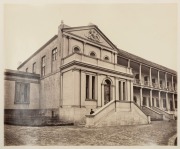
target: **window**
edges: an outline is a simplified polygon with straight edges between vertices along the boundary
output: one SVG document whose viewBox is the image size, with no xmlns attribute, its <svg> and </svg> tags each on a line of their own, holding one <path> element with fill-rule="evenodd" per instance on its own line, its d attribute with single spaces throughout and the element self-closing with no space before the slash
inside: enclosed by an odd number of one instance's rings
<svg viewBox="0 0 180 149">
<path fill-rule="evenodd" d="M 152 107 L 154 107 L 154 98 L 152 98 Z"/>
<path fill-rule="evenodd" d="M 148 98 L 149 102 L 149 107 L 151 107 L 151 104 L 150 97 Z"/>
<path fill-rule="evenodd" d="M 26 68 L 26 72 L 28 72 L 28 68 Z"/>
<path fill-rule="evenodd" d="M 86 99 L 95 99 L 95 76 L 87 75 L 86 76 Z"/>
<path fill-rule="evenodd" d="M 163 108 L 166 108 L 166 99 L 163 99 Z"/>
<path fill-rule="evenodd" d="M 109 61 L 109 57 L 107 55 L 106 57 L 105 55 L 104 60 Z"/>
<path fill-rule="evenodd" d="M 16 82 L 15 85 L 15 102 L 13 103 L 29 103 L 29 99 L 30 85 L 31 84 L 27 83 Z"/>
<path fill-rule="evenodd" d="M 92 57 L 96 57 L 96 56 L 95 52 L 90 52 L 90 56 Z"/>
<path fill-rule="evenodd" d="M 52 50 L 52 61 L 55 61 L 57 58 L 57 48 L 56 48 Z"/>
<path fill-rule="evenodd" d="M 92 99 L 95 99 L 95 76 L 92 76 Z"/>
<path fill-rule="evenodd" d="M 121 81 L 119 81 L 119 100 L 122 100 L 121 97 L 122 99 L 121 94 L 122 94 L 121 91 Z"/>
<path fill-rule="evenodd" d="M 33 66 L 32 73 L 36 73 L 36 63 L 37 62 L 33 63 Z"/>
<path fill-rule="evenodd" d="M 146 97 L 143 97 L 143 106 L 147 106 Z"/>
<path fill-rule="evenodd" d="M 74 52 L 80 52 L 80 48 L 76 46 L 75 48 L 74 46 Z"/>
<path fill-rule="evenodd" d="M 160 100 L 156 99 L 156 107 L 159 107 L 159 101 Z"/>
<path fill-rule="evenodd" d="M 89 97 L 89 75 L 86 75 L 86 99 L 90 98 Z"/>
<path fill-rule="evenodd" d="M 175 107 L 177 110 L 177 100 L 175 100 Z"/>
<path fill-rule="evenodd" d="M 152 79 L 152 83 L 155 83 L 155 79 Z"/>
<path fill-rule="evenodd" d="M 43 56 L 41 60 L 41 75 L 44 76 L 45 76 L 45 56 Z"/>
<path fill-rule="evenodd" d="M 123 100 L 126 100 L 125 91 L 125 82 L 123 82 Z"/>
</svg>

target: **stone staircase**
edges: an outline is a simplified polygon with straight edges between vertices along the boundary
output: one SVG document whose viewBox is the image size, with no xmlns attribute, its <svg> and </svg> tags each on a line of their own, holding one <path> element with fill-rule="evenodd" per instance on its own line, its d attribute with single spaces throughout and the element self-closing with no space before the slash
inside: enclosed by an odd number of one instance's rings
<svg viewBox="0 0 180 149">
<path fill-rule="evenodd" d="M 86 127 L 95 127 L 110 126 L 129 125 L 143 124 L 147 124 L 150 123 L 150 117 L 145 114 L 141 109 L 141 108 L 137 106 L 134 102 L 130 101 L 123 101 L 117 100 L 119 101 L 112 100 L 111 101 L 99 109 L 95 111 L 96 112 L 90 115 L 86 115 Z"/>
<path fill-rule="evenodd" d="M 152 109 L 164 115 L 163 119 L 166 120 L 174 120 L 175 118 L 174 114 L 168 113 L 168 112 L 161 109 L 157 107 L 152 107 Z"/>
<path fill-rule="evenodd" d="M 146 106 L 142 106 L 142 110 L 145 114 L 150 116 L 151 117 L 151 121 L 163 120 L 164 119 L 163 116 L 164 118 L 163 114 L 158 112 L 151 108 Z"/>
</svg>

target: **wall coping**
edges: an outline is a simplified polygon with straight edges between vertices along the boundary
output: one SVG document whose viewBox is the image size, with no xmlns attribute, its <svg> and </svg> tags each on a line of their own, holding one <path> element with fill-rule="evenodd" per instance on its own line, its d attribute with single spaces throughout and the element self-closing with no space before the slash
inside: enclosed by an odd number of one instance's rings
<svg viewBox="0 0 180 149">
<path fill-rule="evenodd" d="M 24 72 L 16 70 L 5 69 L 4 74 L 6 76 L 16 76 L 24 78 L 31 78 L 36 79 L 40 79 L 40 76 L 41 75 L 32 73 Z"/>
</svg>

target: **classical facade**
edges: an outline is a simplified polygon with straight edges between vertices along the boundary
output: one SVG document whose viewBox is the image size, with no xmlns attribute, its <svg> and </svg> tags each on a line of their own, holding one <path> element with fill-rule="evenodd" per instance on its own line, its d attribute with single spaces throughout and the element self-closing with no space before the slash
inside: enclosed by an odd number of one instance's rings
<svg viewBox="0 0 180 149">
<path fill-rule="evenodd" d="M 70 27 L 62 23 L 58 29 L 58 34 L 53 37 L 30 57 L 19 66 L 17 71 L 13 70 L 5 70 L 5 121 L 16 121 L 16 123 L 39 123 L 37 119 L 42 117 L 51 118 L 58 117 L 59 121 L 70 122 L 77 124 L 83 124 L 87 126 L 106 126 L 121 125 L 148 124 L 152 120 L 161 120 L 174 119 L 177 114 L 177 72 L 126 52 L 116 47 L 102 32 L 96 25 L 92 25 L 76 27 Z M 95 110 L 93 114 L 89 114 L 91 109 Z"/>
</svg>

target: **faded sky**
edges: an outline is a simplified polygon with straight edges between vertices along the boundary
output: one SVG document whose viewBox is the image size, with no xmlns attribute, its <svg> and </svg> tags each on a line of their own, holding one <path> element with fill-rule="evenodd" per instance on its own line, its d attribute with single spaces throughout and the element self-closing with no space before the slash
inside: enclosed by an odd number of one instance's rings
<svg viewBox="0 0 180 149">
<path fill-rule="evenodd" d="M 13 4 L 7 5 L 6 3 L 4 10 L 4 38 L 5 68 L 12 69 L 16 69 L 18 66 L 18 62 L 22 62 L 30 56 L 52 37 L 57 33 L 61 20 L 64 20 L 64 23 L 70 26 L 81 26 L 88 25 L 90 22 L 97 25 L 102 32 L 119 48 L 141 57 L 165 66 L 172 69 L 177 70 L 177 8 L 176 4 L 67 4 L 31 5 Z"/>
</svg>

